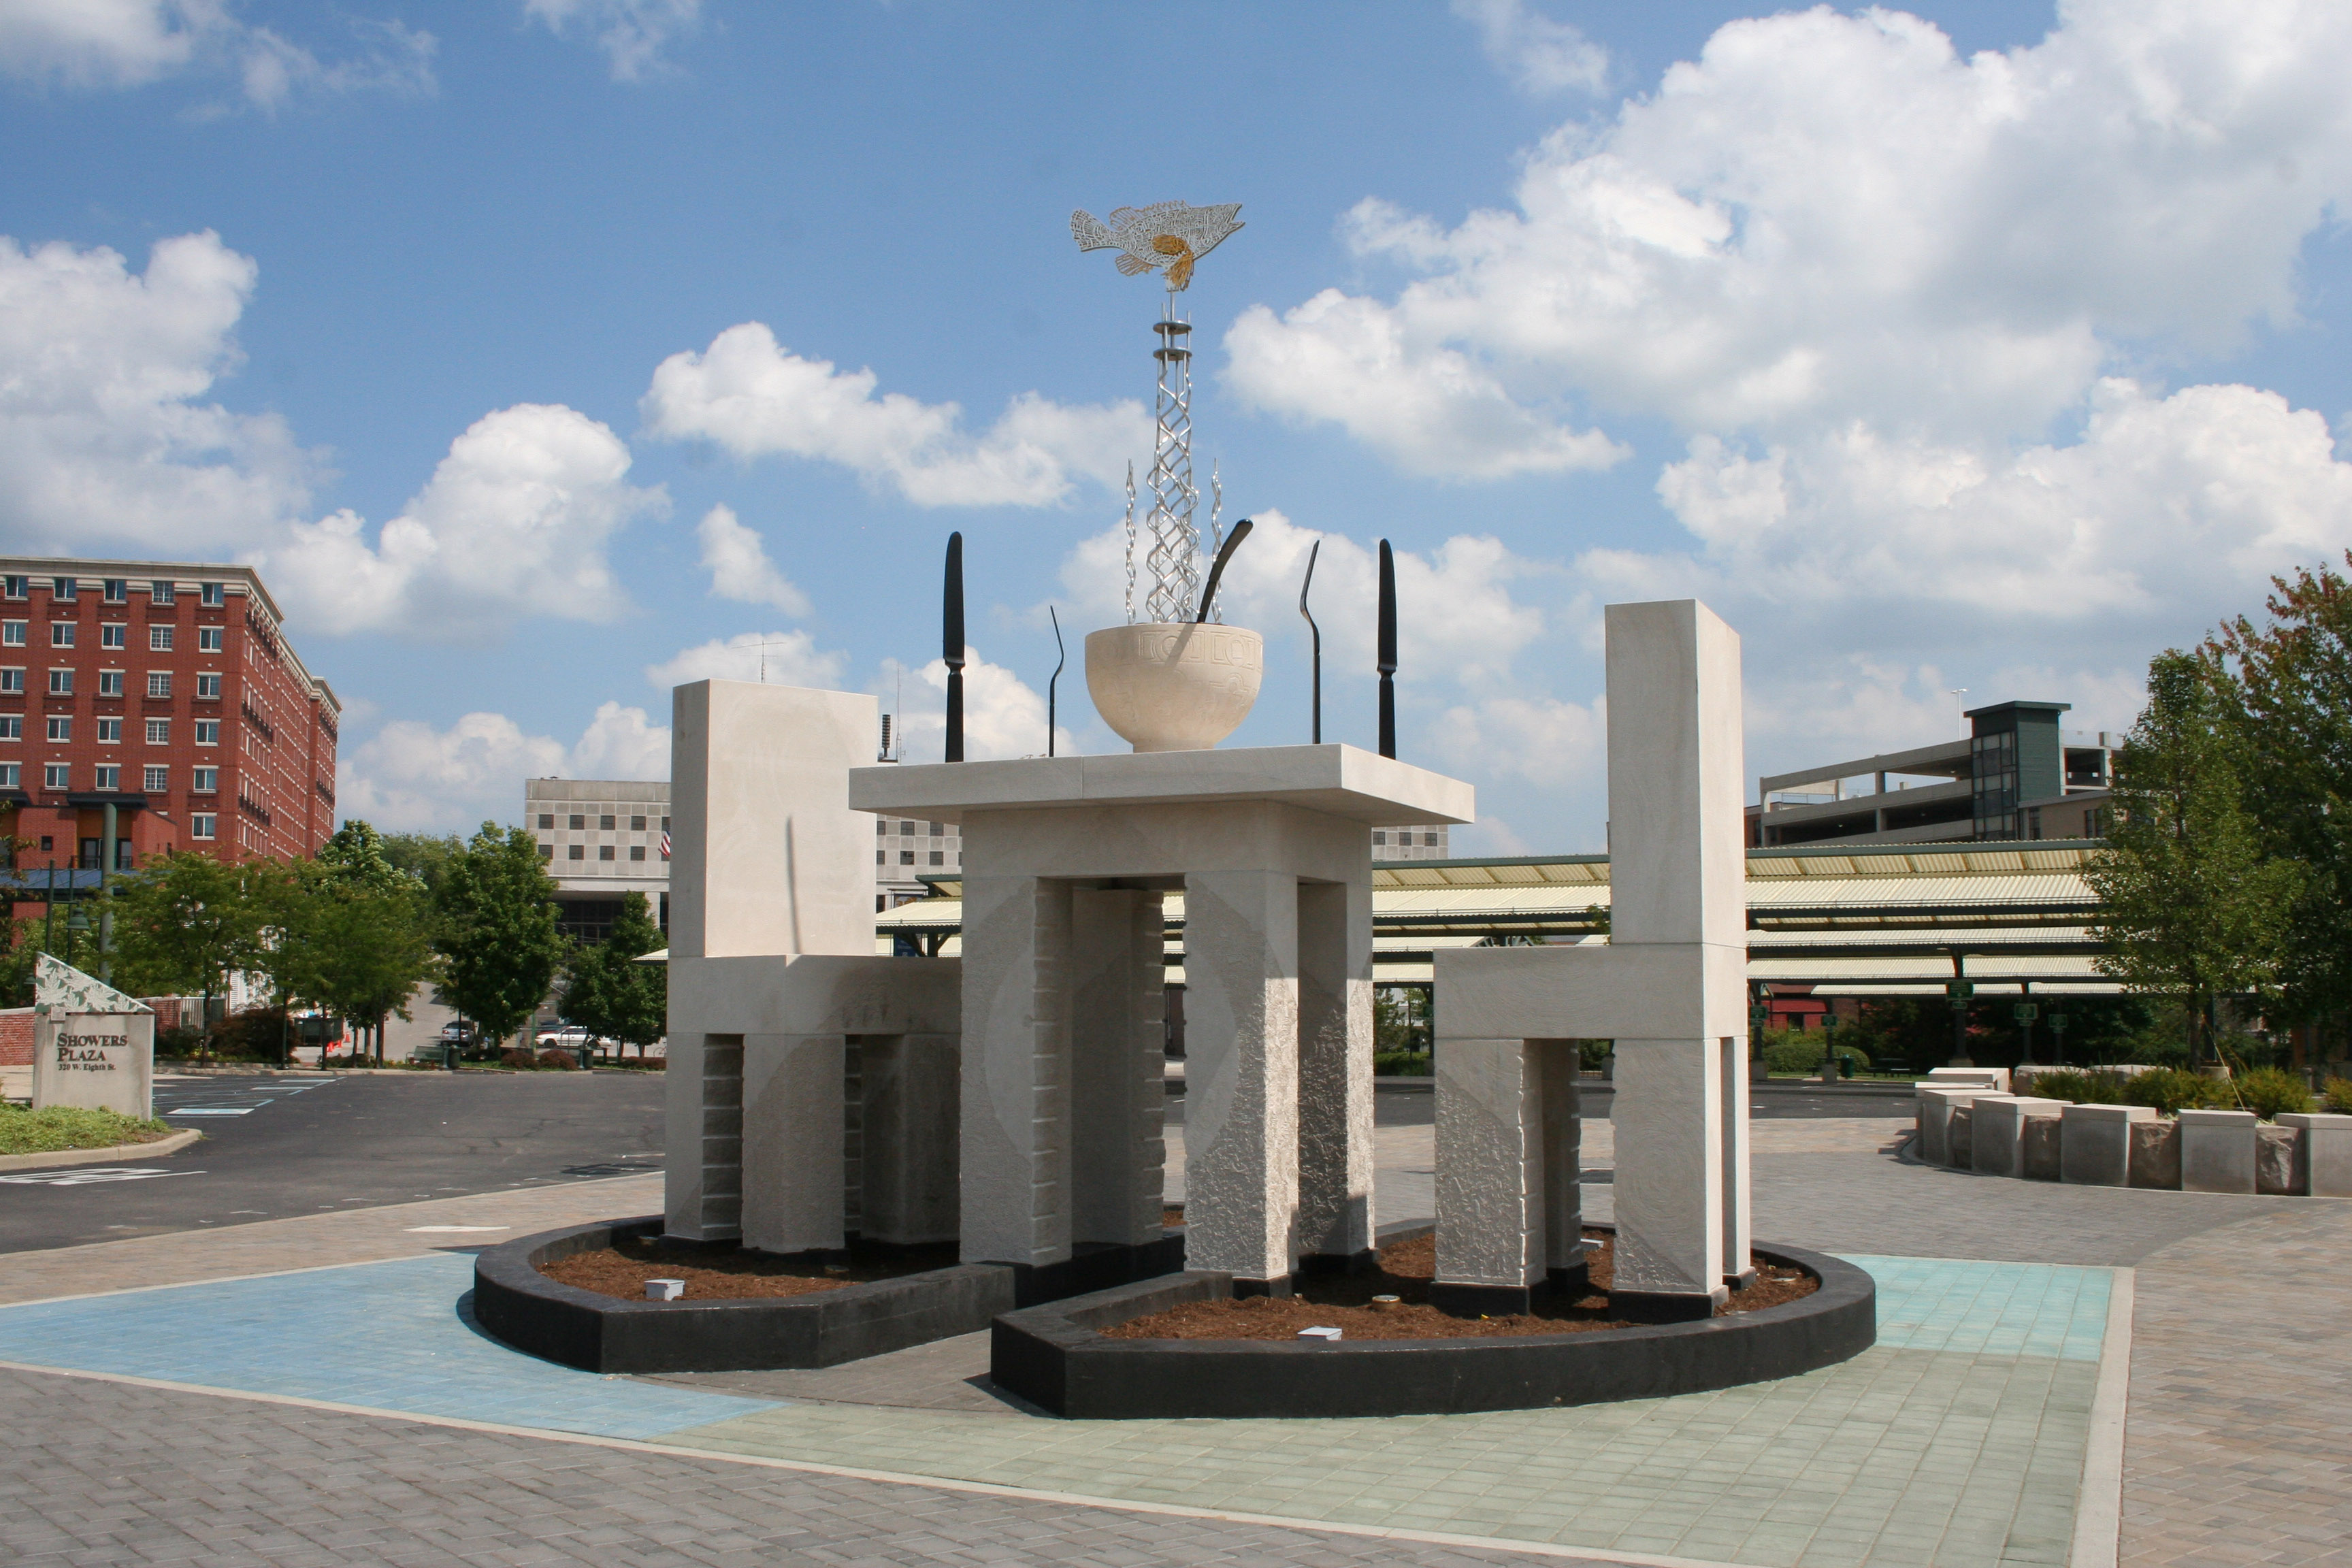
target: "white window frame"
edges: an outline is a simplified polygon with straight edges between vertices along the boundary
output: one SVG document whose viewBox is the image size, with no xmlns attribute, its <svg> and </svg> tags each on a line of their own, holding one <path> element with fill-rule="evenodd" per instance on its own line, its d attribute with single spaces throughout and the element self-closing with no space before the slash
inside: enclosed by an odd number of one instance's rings
<svg viewBox="0 0 2352 1568">
<path fill-rule="evenodd" d="M 191 818 L 191 838 L 198 840 L 214 840 L 216 837 L 216 816 L 212 814 L 192 814 Z"/>
<path fill-rule="evenodd" d="M 150 718 L 146 721 L 145 743 L 151 745 L 168 745 L 170 742 L 169 730 L 171 721 L 167 718 Z"/>
<path fill-rule="evenodd" d="M 200 746 L 216 746 L 219 742 L 220 721 L 199 720 L 194 721 L 195 728 L 194 743 Z"/>
<path fill-rule="evenodd" d="M 59 763 L 45 763 L 44 777 L 44 788 L 51 790 L 69 790 L 69 764 Z"/>
<path fill-rule="evenodd" d="M 176 627 L 171 624 L 150 625 L 150 637 L 149 651 L 174 651 Z"/>
<path fill-rule="evenodd" d="M 212 794 L 217 792 L 217 781 L 218 768 L 215 766 L 199 766 L 193 769 L 192 793 Z"/>
</svg>

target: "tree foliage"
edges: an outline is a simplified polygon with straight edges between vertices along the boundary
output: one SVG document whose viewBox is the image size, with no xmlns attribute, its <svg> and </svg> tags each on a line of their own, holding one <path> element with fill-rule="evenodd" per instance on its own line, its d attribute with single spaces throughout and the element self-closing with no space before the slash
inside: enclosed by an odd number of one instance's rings
<svg viewBox="0 0 2352 1568">
<path fill-rule="evenodd" d="M 2265 854 L 2302 867 L 2302 884 L 2291 904 L 2278 977 L 2282 1016 L 2302 1021 L 2352 1008 L 2352 583 L 2326 567 L 2275 580 L 2263 624 L 2242 616 L 2226 623 L 2208 644 L 2209 655 L 2233 677 L 2224 692 L 2232 700 L 2224 715 L 2240 759 L 2248 806 Z"/>
<path fill-rule="evenodd" d="M 473 837 L 449 856 L 432 898 L 437 919 L 433 945 L 443 962 L 436 996 L 479 1026 L 486 1043 L 506 1038 L 521 1027 L 546 996 L 570 945 L 556 929 L 555 884 L 542 869 L 535 839 L 529 832 L 486 822 Z"/>
<path fill-rule="evenodd" d="M 414 833 L 377 835 L 376 847 L 389 866 L 420 879 L 429 891 L 436 894 L 450 861 L 464 850 L 463 841 L 456 835 L 441 836 Z"/>
<path fill-rule="evenodd" d="M 282 893 L 290 873 L 278 862 L 258 860 L 231 865 L 194 851 L 165 856 L 113 888 L 115 984 L 137 994 L 197 994 L 207 998 L 226 994 L 232 972 L 269 973 L 277 961 L 267 937 L 282 913 Z"/>
<path fill-rule="evenodd" d="M 667 1030 L 667 966 L 636 963 L 638 956 L 661 950 L 666 942 L 642 893 L 625 894 L 621 913 L 605 941 L 576 949 L 567 963 L 561 1007 L 563 1017 L 593 1034 L 636 1046 L 642 1058 L 646 1047 L 663 1038 Z"/>
<path fill-rule="evenodd" d="M 391 1013 L 407 1018 L 406 1003 L 434 967 L 432 901 L 422 879 L 395 868 L 383 852 L 382 835 L 362 819 L 346 821 L 311 862 L 299 864 L 291 877 L 280 925 L 287 992 L 328 1011 L 375 1028 Z"/>
<path fill-rule="evenodd" d="M 2266 856 L 2259 829 L 2247 807 L 2225 672 L 2212 660 L 2172 649 L 2151 661 L 2147 706 L 2115 759 L 2115 821 L 2106 847 L 2086 866 L 2087 879 L 2102 901 L 2102 917 L 2093 934 L 2106 946 L 2098 967 L 2136 992 L 2176 996 L 2188 1005 L 2194 1042 L 2206 1044 L 2215 999 L 2226 994 L 2273 994 L 2281 978 L 2292 907 L 2304 889 L 2302 868 L 2294 861 Z"/>
</svg>

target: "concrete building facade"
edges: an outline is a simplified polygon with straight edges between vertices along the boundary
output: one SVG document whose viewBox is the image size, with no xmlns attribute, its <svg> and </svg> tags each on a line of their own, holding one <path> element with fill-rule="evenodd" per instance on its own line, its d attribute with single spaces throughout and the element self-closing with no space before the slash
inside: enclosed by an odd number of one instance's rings
<svg viewBox="0 0 2352 1568">
<path fill-rule="evenodd" d="M 255 572 L 239 565 L 0 557 L 0 834 L 14 841 L 16 868 L 100 867 L 106 806 L 115 807 L 118 869 L 173 850 L 197 850 L 228 861 L 311 855 L 333 831 L 340 702 L 327 683 L 310 673 L 283 631 L 281 613 Z"/>
</svg>

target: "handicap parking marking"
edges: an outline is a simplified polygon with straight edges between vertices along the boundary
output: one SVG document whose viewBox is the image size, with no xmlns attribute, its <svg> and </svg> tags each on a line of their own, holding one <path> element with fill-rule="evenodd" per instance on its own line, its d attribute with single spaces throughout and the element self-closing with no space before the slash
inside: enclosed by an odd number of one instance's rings
<svg viewBox="0 0 2352 1568">
<path fill-rule="evenodd" d="M 179 1170 L 142 1167 L 77 1167 L 51 1172 L 0 1174 L 0 1183 L 14 1184 L 41 1184 L 62 1186 L 203 1174 L 203 1171 Z"/>
</svg>

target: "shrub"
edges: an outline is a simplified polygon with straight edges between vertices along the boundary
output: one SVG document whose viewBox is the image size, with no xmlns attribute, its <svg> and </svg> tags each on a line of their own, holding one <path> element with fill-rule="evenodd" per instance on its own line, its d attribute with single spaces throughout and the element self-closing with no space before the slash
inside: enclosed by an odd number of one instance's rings
<svg viewBox="0 0 2352 1568">
<path fill-rule="evenodd" d="M 541 1068 L 567 1070 L 576 1070 L 578 1067 L 577 1058 L 572 1052 L 556 1048 L 549 1048 L 539 1051 L 535 1063 Z"/>
<path fill-rule="evenodd" d="M 205 1040 L 205 1030 L 192 1026 L 176 1026 L 157 1030 L 155 1040 L 155 1051 L 158 1056 L 192 1057 L 202 1049 Z"/>
<path fill-rule="evenodd" d="M 2244 1109 L 2254 1111 L 2263 1121 L 2273 1121 L 2283 1112 L 2299 1113 L 2312 1110 L 2315 1100 L 2304 1080 L 2284 1068 L 2266 1067 L 2247 1073 L 2235 1079 L 2238 1097 Z"/>
<path fill-rule="evenodd" d="M 2065 1068 L 2032 1073 L 2019 1093 L 2079 1104 L 2092 1103 L 2100 1104 L 2129 1103 L 2122 1099 L 2126 1079 L 2122 1075 L 2104 1071 Z"/>
<path fill-rule="evenodd" d="M 33 1110 L 0 1102 L 0 1155 L 109 1147 L 162 1138 L 173 1131 L 162 1121 L 129 1118 L 107 1110 L 54 1107 Z"/>
<path fill-rule="evenodd" d="M 536 1070 L 541 1064 L 538 1057 L 531 1050 L 517 1047 L 509 1047 L 501 1053 L 499 1059 L 501 1065 L 509 1068 L 519 1070 Z"/>
<path fill-rule="evenodd" d="M 1767 1031 L 1761 1050 L 1769 1073 L 1817 1073 L 1822 1064 L 1826 1050 L 1826 1032 L 1792 1031 Z M 1857 1047 L 1840 1044 L 1836 1048 L 1840 1060 L 1851 1063 L 1854 1072 L 1868 1071 L 1872 1064 L 1868 1054 Z"/>
<path fill-rule="evenodd" d="M 1426 1053 L 1397 1050 L 1376 1052 L 1373 1058 L 1375 1076 L 1427 1076 L 1432 1070 L 1432 1057 Z"/>
<path fill-rule="evenodd" d="M 2228 1098 L 2228 1092 L 2219 1081 L 2177 1068 L 2156 1068 L 2124 1080 L 2120 1089 L 2121 1103 L 2151 1107 L 2166 1116 L 2176 1115 L 2180 1110 L 2202 1108 L 2212 1104 L 2217 1098 Z"/>
</svg>

